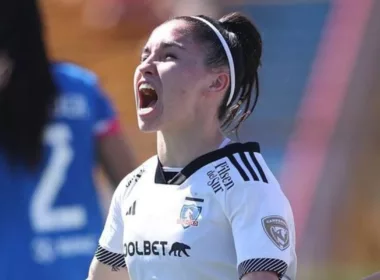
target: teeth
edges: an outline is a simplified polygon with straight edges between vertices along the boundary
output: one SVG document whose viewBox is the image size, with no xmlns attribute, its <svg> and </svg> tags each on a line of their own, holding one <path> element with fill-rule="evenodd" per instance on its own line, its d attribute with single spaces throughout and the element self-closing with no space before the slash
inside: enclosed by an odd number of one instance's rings
<svg viewBox="0 0 380 280">
<path fill-rule="evenodd" d="M 143 83 L 139 86 L 139 90 L 151 90 L 155 91 L 156 90 L 152 87 L 153 86 L 147 83 Z"/>
</svg>

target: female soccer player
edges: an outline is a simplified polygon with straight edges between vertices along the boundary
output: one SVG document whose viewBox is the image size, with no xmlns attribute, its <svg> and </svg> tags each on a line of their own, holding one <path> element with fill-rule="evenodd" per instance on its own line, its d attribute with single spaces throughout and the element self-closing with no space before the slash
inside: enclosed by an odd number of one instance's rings
<svg viewBox="0 0 380 280">
<path fill-rule="evenodd" d="M 258 95 L 258 68 L 260 64 L 262 45 L 259 32 L 249 19 L 238 13 L 233 13 L 216 20 L 204 16 L 175 18 L 164 23 L 154 30 L 143 50 L 140 64 L 136 70 L 134 83 L 139 127 L 143 132 L 157 132 L 157 155 L 151 158 L 122 180 L 114 194 L 106 224 L 96 254 L 90 267 L 88 280 L 121 279 L 143 280 L 150 279 L 170 280 L 188 279 L 229 280 L 234 279 L 253 280 L 296 279 L 295 233 L 292 210 L 278 183 L 262 157 L 258 143 L 234 143 L 223 136 L 223 131 L 238 128 L 250 113 L 256 103 Z"/>
<path fill-rule="evenodd" d="M 85 69 L 70 63 L 52 63 L 47 59 L 42 33 L 42 28 L 36 4 L 33 0 L 24 1 L 5 1 L 0 4 L 0 226 L 0 279 L 9 280 L 22 280 L 29 279 L 52 280 L 83 279 L 87 276 L 88 265 L 96 249 L 104 220 L 101 206 L 95 188 L 93 172 L 98 156 L 109 172 L 110 178 L 117 183 L 132 170 L 133 161 L 118 129 L 117 118 L 110 103 L 99 87 L 96 77 Z"/>
</svg>

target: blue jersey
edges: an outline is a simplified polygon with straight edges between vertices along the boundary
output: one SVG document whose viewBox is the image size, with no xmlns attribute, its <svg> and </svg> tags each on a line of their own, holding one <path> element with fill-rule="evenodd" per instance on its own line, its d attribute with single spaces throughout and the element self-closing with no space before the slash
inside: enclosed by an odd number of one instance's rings
<svg viewBox="0 0 380 280">
<path fill-rule="evenodd" d="M 56 100 L 54 116 L 46 128 L 44 136 L 44 152 L 43 159 L 37 169 L 32 171 L 22 166 L 10 166 L 4 155 L 0 150 L 0 279 L 5 280 L 45 279 L 66 280 L 85 279 L 91 259 L 96 249 L 103 224 L 103 215 L 98 195 L 95 189 L 93 170 L 96 164 L 96 137 L 109 132 L 115 127 L 115 113 L 110 103 L 99 88 L 95 75 L 85 69 L 70 63 L 57 63 L 52 65 L 54 78 L 59 88 L 59 95 Z"/>
</svg>

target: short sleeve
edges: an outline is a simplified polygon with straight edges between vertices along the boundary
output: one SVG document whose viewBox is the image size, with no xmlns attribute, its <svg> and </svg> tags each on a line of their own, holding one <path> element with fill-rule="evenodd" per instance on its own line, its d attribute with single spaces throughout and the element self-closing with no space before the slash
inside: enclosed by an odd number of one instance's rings
<svg viewBox="0 0 380 280">
<path fill-rule="evenodd" d="M 240 279 L 247 273 L 258 271 L 265 271 L 276 272 L 280 280 L 292 262 L 295 255 L 295 244 L 294 223 L 292 211 L 289 202 L 281 190 L 278 184 L 270 184 L 262 182 L 243 182 L 226 191 L 222 205 L 226 215 L 231 225 L 237 258 L 238 271 Z"/>
<path fill-rule="evenodd" d="M 99 245 L 95 255 L 98 260 L 104 264 L 116 267 L 124 267 L 126 266 L 123 253 L 123 238 L 124 226 L 122 217 L 121 204 L 123 196 L 123 191 L 125 188 L 124 179 L 119 185 L 113 195 L 110 206 L 106 222 L 101 236 L 99 241 Z"/>
<path fill-rule="evenodd" d="M 102 136 L 111 134 L 119 131 L 120 127 L 118 118 L 115 110 L 113 105 L 111 101 L 104 91 L 103 91 L 98 83 L 96 83 L 93 88 L 94 92 L 95 100 L 95 116 L 94 133 L 98 136 Z"/>
</svg>

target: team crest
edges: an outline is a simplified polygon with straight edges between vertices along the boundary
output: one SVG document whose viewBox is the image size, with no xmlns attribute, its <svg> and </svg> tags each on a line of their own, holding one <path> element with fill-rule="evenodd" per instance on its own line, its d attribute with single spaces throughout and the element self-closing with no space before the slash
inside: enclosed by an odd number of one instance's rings
<svg viewBox="0 0 380 280">
<path fill-rule="evenodd" d="M 288 227 L 286 222 L 282 217 L 278 216 L 267 216 L 262 219 L 262 223 L 264 230 L 270 239 L 280 250 L 284 250 L 288 248 L 289 246 L 289 232 Z"/>
<path fill-rule="evenodd" d="M 180 213 L 180 217 L 177 222 L 177 223 L 182 225 L 185 230 L 191 226 L 198 226 L 198 219 L 200 215 L 202 210 L 202 206 L 192 205 L 183 205 L 183 206 Z"/>
</svg>

